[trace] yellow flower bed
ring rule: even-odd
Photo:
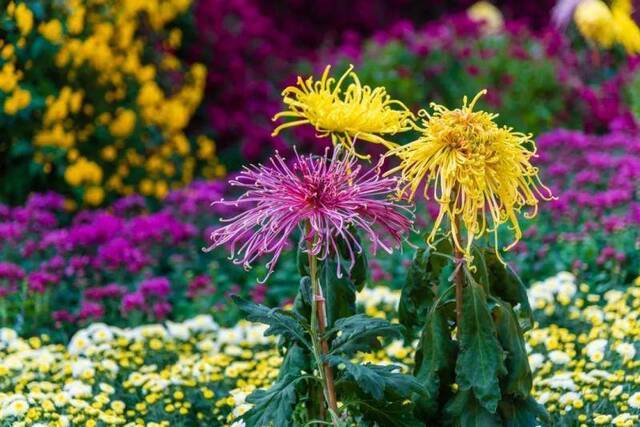
[[[192,0],[98,0],[57,2],[43,1],[11,1],[0,13],[0,22],[7,32],[0,41],[0,122],[7,131],[0,146],[0,155],[12,163],[15,176],[2,176],[0,191],[10,198],[27,193],[35,183],[46,180],[47,187],[67,192],[88,205],[100,205],[108,195],[126,195],[135,192],[159,198],[164,197],[171,188],[188,183],[198,172],[210,177],[224,175],[224,169],[216,162],[214,142],[205,136],[190,138],[184,133],[203,96],[207,69],[201,64],[186,65],[174,54],[183,41],[178,21],[191,7]],[[14,163],[28,162],[29,179],[25,179],[24,170]]]
[[[231,328],[220,327],[208,316],[202,315],[184,322],[124,329],[95,324],[76,333],[67,346],[50,344],[46,336],[28,339],[18,338],[13,330],[0,329],[0,425],[88,425],[209,425],[243,425],[236,419],[250,408],[245,397],[257,388],[268,386],[277,375],[281,358],[272,339],[263,337],[265,326],[242,322]],[[563,273],[531,286],[530,297],[540,323],[527,336],[531,364],[534,370],[534,396],[547,407],[557,425],[600,425],[633,426],[638,424],[640,412],[640,360],[636,355],[640,338],[638,311],[640,304],[640,279],[625,291],[609,291],[603,297],[589,293],[588,285],[576,285],[573,275]],[[398,302],[399,292],[376,286],[358,294],[365,312],[372,316],[389,317]],[[367,359],[372,362],[393,362],[410,369],[414,348],[396,340]]]

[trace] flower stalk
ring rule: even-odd
[[[338,426],[338,413],[337,402],[334,383],[333,370],[327,363],[323,361],[323,357],[328,353],[328,343],[323,337],[327,325],[325,301],[318,278],[318,265],[316,256],[313,255],[311,249],[313,243],[309,240],[308,245],[309,275],[310,274],[312,292],[311,307],[311,334],[314,357],[322,385],[325,400],[327,404],[334,425]],[[320,413],[324,412],[322,409],[324,403],[320,403],[321,409]],[[307,231],[311,228],[307,225]]]

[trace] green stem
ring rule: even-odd
[[[325,340],[321,339],[325,326],[326,318],[324,306],[324,300],[318,279],[318,269],[317,258],[311,253],[312,245],[310,242],[308,248],[309,270],[312,288],[311,315],[311,330],[310,332],[314,357],[322,385],[325,400],[327,404],[334,426],[339,426],[338,411],[333,380],[333,372],[330,366],[326,362],[324,364],[322,355],[328,352],[328,346]]]

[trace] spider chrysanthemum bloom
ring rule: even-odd
[[[277,136],[282,129],[307,124],[314,126],[318,137],[330,137],[334,145],[342,145],[349,151],[355,153],[354,142],[360,140],[381,144],[389,148],[396,147],[394,143],[384,138],[383,135],[391,135],[410,130],[413,115],[402,102],[392,99],[387,93],[385,88],[362,85],[352,66],[337,80],[329,75],[331,66],[327,66],[320,80],[314,81],[313,76],[304,80],[298,77],[296,86],[289,86],[283,90],[283,102],[289,109],[278,113],[272,119],[290,118],[294,120],[282,124],[273,131],[273,136]],[[367,158],[367,156],[356,154],[359,158]],[[348,78],[351,82],[346,85]]]
[[[536,213],[539,199],[547,200],[552,198],[550,191],[539,182],[538,169],[529,162],[535,154],[535,146],[530,135],[514,132],[510,128],[498,126],[494,121],[497,115],[481,111],[473,111],[475,103],[487,91],[482,91],[468,104],[466,96],[462,109],[450,110],[441,105],[431,104],[434,111],[432,115],[423,110],[418,114],[423,117],[420,137],[415,141],[390,151],[387,155],[397,155],[401,161],[400,165],[386,173],[401,172],[400,194],[407,193],[412,200],[420,186],[424,185],[425,198],[432,191],[440,209],[428,239],[432,243],[445,218],[449,218],[452,235],[457,249],[470,261],[472,243],[478,238],[486,234],[493,234],[496,249],[498,249],[498,229],[501,224],[510,223],[514,236],[514,241],[506,250],[513,246],[521,237],[517,214],[525,205],[533,209],[527,216],[532,218]],[[466,243],[461,241],[459,228],[466,230]]]
[[[285,159],[277,154],[265,165],[246,167],[230,184],[245,189],[244,195],[234,201],[221,201],[216,203],[246,207],[240,215],[222,221],[229,223],[212,232],[209,250],[222,245],[230,245],[232,260],[248,269],[255,260],[262,255],[271,254],[271,260],[267,263],[268,273],[264,280],[270,275],[281,253],[287,245],[293,232],[300,227],[304,242],[310,244],[306,251],[321,260],[331,256],[341,257],[339,247],[344,247],[350,262],[349,270],[353,267],[356,257],[363,249],[356,234],[357,230],[366,236],[374,253],[379,246],[390,253],[393,246],[400,244],[404,233],[409,230],[412,222],[405,214],[411,215],[411,211],[405,206],[392,202],[388,196],[397,191],[397,179],[381,178],[378,169],[363,170],[356,162],[354,155],[339,156],[336,149],[331,159],[326,151],[324,156],[301,156],[296,153],[296,158],[290,166],[285,163]],[[342,275],[339,261],[337,275]]]

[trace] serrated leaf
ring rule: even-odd
[[[402,327],[397,324],[393,324],[385,319],[376,318],[370,317],[364,314],[358,314],[349,317],[340,319],[335,323],[334,327],[327,331],[325,335],[327,339],[335,337],[332,342],[330,353],[334,355],[341,355],[345,354],[350,356],[359,351],[370,352],[380,345],[377,337],[383,337],[387,339],[398,338],[402,337]]]
[[[310,372],[310,354],[304,350],[301,346],[294,344],[289,348],[279,369],[278,379],[282,379],[287,375],[300,376],[302,371]]]
[[[543,407],[534,400],[530,395],[527,399],[504,399],[500,402],[499,409],[505,427],[535,427],[539,425],[546,425],[549,421],[549,415]]]
[[[311,348],[307,333],[309,327],[306,321],[300,314],[290,311],[283,310],[279,308],[269,308],[265,306],[252,303],[237,296],[233,296],[232,299],[242,312],[246,312],[248,320],[265,324],[270,327],[264,332],[264,336],[278,335],[297,343],[309,349]]]
[[[488,307],[485,293],[481,286],[469,284],[463,289],[463,310],[460,328],[460,350],[456,366],[456,380],[461,390],[472,390],[480,404],[491,413],[495,413],[501,396],[499,384],[499,376],[506,374],[504,363],[504,353],[498,341],[495,327]]]
[[[502,380],[503,385],[502,389],[504,393],[518,397],[525,400],[530,394],[532,386],[532,373],[529,365],[528,358],[522,331],[519,326],[514,312],[510,304],[499,299],[495,299],[496,305],[493,311],[493,316],[497,331],[499,341],[506,354],[505,364],[507,369],[507,374]]]
[[[475,397],[471,391],[458,391],[455,397],[447,406],[445,410],[454,420],[453,425],[461,427],[502,427],[500,417],[495,414],[488,411]]]
[[[519,324],[524,331],[531,329],[533,322],[533,316],[528,297],[526,288],[517,274],[509,267],[502,264],[493,251],[486,250],[485,253],[485,260],[488,269],[490,284],[490,294],[498,297],[509,303],[515,307],[519,305],[518,312],[517,310]]]
[[[296,385],[301,379],[294,375],[286,374],[272,385],[272,387],[267,390],[258,389],[246,398],[247,402],[254,405],[242,418],[247,427],[283,426],[285,427],[294,425],[292,415],[297,402],[296,391]]]
[[[399,367],[392,365],[375,365],[367,363],[361,364],[351,362],[347,357],[329,355],[324,358],[330,365],[338,368],[342,372],[340,381],[344,381],[348,378],[353,379],[360,389],[371,396],[374,400],[381,401],[385,398],[385,393],[391,393],[398,397],[404,398],[408,399],[413,392],[422,392],[421,386],[412,376],[403,374],[398,371]]]
[[[327,327],[331,328],[338,319],[352,316],[356,311],[356,291],[355,287],[345,273],[341,278],[337,278],[337,263],[332,260],[326,260],[323,264],[320,270],[320,281],[326,302]]]
[[[422,334],[415,357],[414,375],[425,391],[425,396],[417,396],[416,403],[417,414],[422,418],[434,416],[437,411],[439,402],[441,386],[447,387],[453,382],[455,362],[457,354],[457,345],[451,338],[451,332],[447,324],[446,318],[442,314],[440,310],[433,310],[428,316],[423,329]]]

